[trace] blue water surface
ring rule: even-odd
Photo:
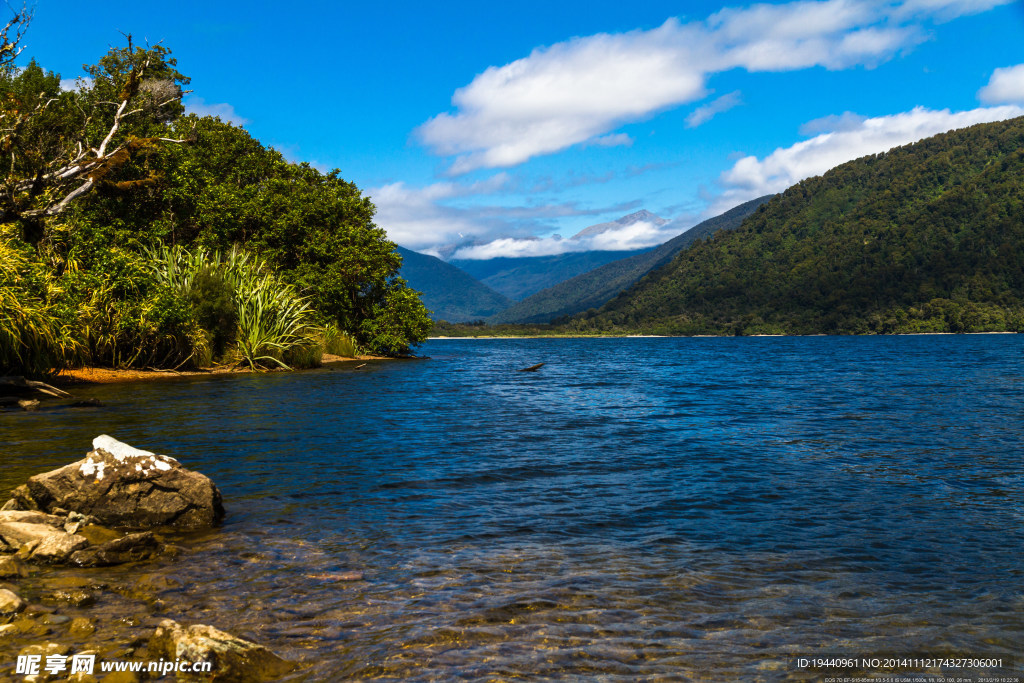
[[[228,514],[225,527],[159,567],[184,581],[157,606],[158,615],[208,623],[251,637],[305,664],[295,680],[435,680],[526,677],[569,680],[817,680],[795,660],[810,655],[999,658],[1001,667],[976,666],[960,673],[1024,672],[1024,407],[1024,336],[969,336],[431,340],[419,350],[430,359],[343,364],[313,372],[201,378],[83,388],[76,393],[102,399],[107,408],[0,416],[1,484],[9,489],[30,475],[81,458],[100,432],[176,458],[213,478],[222,489]],[[338,572],[363,571],[365,582],[335,581]]]

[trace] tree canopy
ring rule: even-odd
[[[186,114],[181,98],[190,79],[178,72],[171,51],[162,45],[139,47],[127,36],[127,46],[113,49],[86,70],[74,90],[61,89],[61,76],[32,61],[22,70],[0,61],[0,158],[3,174],[0,196],[0,245],[20,269],[34,272],[35,305],[55,322],[54,339],[64,339],[76,354],[58,353],[65,361],[123,364],[195,363],[204,338],[216,336],[199,322],[209,316],[187,305],[197,300],[154,276],[171,261],[192,264],[193,269],[228,268],[222,256],[232,251],[260,264],[254,272],[271,276],[307,305],[313,317],[304,322],[308,333],[330,329],[350,337],[366,351],[398,354],[425,338],[430,322],[417,296],[398,275],[402,257],[373,220],[374,204],[336,170],[326,174],[304,163],[291,163],[240,128],[213,118]],[[217,281],[240,282],[238,278],[205,275],[195,280],[207,288]],[[162,245],[185,251],[161,252]]]

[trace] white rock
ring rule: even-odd
[[[93,449],[103,449],[115,457],[118,461],[122,461],[127,458],[149,456],[154,456],[155,453],[135,448],[104,434],[93,439]]]

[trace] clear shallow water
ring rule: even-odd
[[[212,477],[222,489],[229,515],[223,530],[188,541],[181,556],[147,568],[164,590],[138,608],[108,596],[95,610],[138,610],[140,627],[162,616],[215,625],[305,663],[295,680],[540,678],[582,680],[774,680],[819,678],[795,667],[793,658],[805,655],[1002,657],[1006,672],[1024,672],[1024,346],[1021,335],[838,338],[434,340],[422,347],[429,360],[380,362],[313,373],[191,379],[80,389],[77,394],[104,400],[106,409],[0,415],[1,489],[83,456],[99,432],[167,454]],[[94,574],[117,585],[131,576],[124,568]],[[367,580],[342,583],[331,575],[362,570]],[[547,364],[535,374],[515,371],[540,361]]]

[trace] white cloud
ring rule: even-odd
[[[449,242],[454,242],[483,235],[506,225],[496,226],[493,221],[484,220],[478,211],[446,205],[442,202],[460,197],[494,193],[509,183],[509,177],[504,172],[470,185],[451,182],[436,183],[422,188],[409,187],[402,181],[370,189],[369,194],[377,208],[375,222],[387,231],[389,239],[412,249],[430,249]]]
[[[1006,0],[907,0],[899,4],[880,0],[802,0],[779,5],[757,4],[746,8],[721,10],[704,21],[684,24],[672,17],[658,28],[617,34],[595,34],[536,49],[530,55],[503,66],[491,66],[452,96],[454,111],[439,114],[416,129],[418,139],[438,154],[454,158],[449,172],[459,174],[482,168],[510,167],[536,157],[607,136],[623,123],[640,120],[664,109],[699,100],[707,95],[706,79],[713,74],[739,68],[752,72],[797,70],[817,66],[834,69],[876,64],[926,39],[921,22],[937,18],[946,19],[991,8]]]
[[[830,115],[809,121],[800,126],[799,131],[800,135],[809,136],[824,133],[850,131],[859,129],[868,117],[847,111],[840,115]]]
[[[925,14],[935,17],[938,21],[948,21],[963,16],[971,15],[987,11],[998,6],[1010,4],[1018,0],[906,0],[895,10],[894,15],[900,19],[908,15]]]
[[[1024,64],[995,69],[987,85],[980,89],[977,95],[980,101],[987,104],[1024,103]]]
[[[959,112],[939,111],[918,107],[909,112],[894,115],[863,119],[855,126],[853,116],[835,118],[840,128],[784,148],[779,148],[763,159],[752,156],[743,157],[721,175],[720,182],[727,188],[708,209],[708,215],[715,215],[752,198],[781,191],[803,179],[821,174],[840,164],[866,155],[879,153],[941,133],[979,123],[998,121],[1024,115],[1024,106],[1002,106]]]
[[[531,236],[553,232],[555,219],[623,213],[637,208],[637,202],[632,201],[610,206],[582,207],[573,202],[547,204],[542,202],[525,206],[487,204],[480,199],[487,195],[521,191],[521,183],[504,172],[474,183],[441,182],[422,187],[414,187],[398,182],[370,189],[368,193],[377,208],[375,223],[386,231],[390,239],[407,248],[444,257],[468,243],[486,244],[500,237],[512,241],[511,251],[526,249],[515,246],[520,241],[537,241]]]
[[[460,248],[451,257],[459,259],[488,259],[502,257],[546,256],[572,252],[595,251],[625,251],[641,249],[655,246],[664,242],[679,234],[680,230],[674,226],[668,229],[650,222],[641,221],[620,228],[578,238],[566,239],[557,236],[544,238],[501,238],[483,244]]]
[[[230,123],[237,126],[243,126],[250,122],[249,120],[239,115],[231,104],[225,103],[207,103],[202,97],[190,96],[185,101],[186,112],[200,116],[210,116],[219,117],[222,121]]]
[[[94,80],[90,77],[84,76],[77,78],[65,78],[60,80],[59,85],[60,89],[64,91],[77,91],[83,88],[91,88]]]
[[[726,111],[742,104],[741,93],[737,90],[717,98],[711,102],[696,109],[687,117],[686,122],[687,127],[693,128],[699,126],[708,121],[718,114]]]

